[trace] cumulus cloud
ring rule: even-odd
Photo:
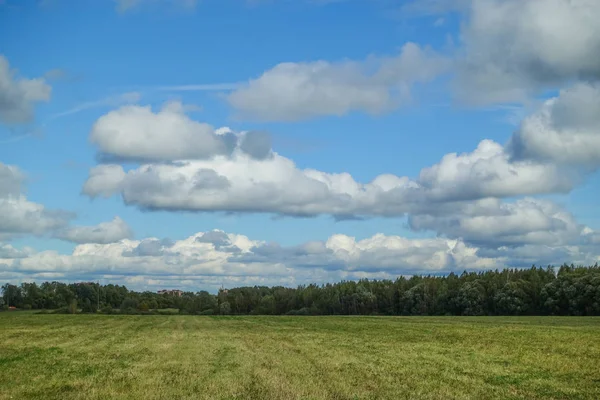
[[[91,142],[97,146],[101,154],[100,158],[105,161],[159,161],[204,159],[219,155],[229,155],[238,147],[245,153],[255,158],[262,159],[270,156],[271,138],[267,132],[255,131],[235,133],[228,128],[215,129],[211,125],[192,120],[186,113],[186,106],[178,102],[168,102],[156,113],[148,106],[129,105],[110,112],[100,117],[93,126],[89,138]]]
[[[124,250],[122,255],[126,257],[129,256],[138,257],[153,256],[155,257],[165,255],[166,253],[174,244],[170,239],[163,239],[161,240],[152,238],[140,240],[138,244],[129,250]]]
[[[26,197],[22,196],[12,196],[4,198],[0,198],[0,237],[9,237],[22,234],[30,234],[41,235],[62,227],[66,226],[73,215],[67,212],[59,210],[48,210],[41,204],[35,203],[27,200]]]
[[[237,149],[231,156],[218,156],[208,160],[196,161],[181,161],[169,164],[146,164],[126,172],[118,165],[102,165],[93,169],[82,191],[91,196],[120,194],[126,203],[150,210],[163,210],[255,212],[295,216],[333,215],[340,218],[356,215],[365,216],[395,216],[430,208],[439,208],[441,203],[459,202],[488,197],[508,197],[528,194],[570,191],[575,182],[569,171],[529,161],[511,162],[503,147],[495,142],[485,140],[472,153],[447,155],[437,164],[422,170],[418,179],[388,174],[379,175],[368,183],[359,183],[348,173],[333,174],[311,169],[300,169],[289,159],[275,153],[265,159],[256,159]]]
[[[83,193],[91,197],[103,196],[104,197],[109,197],[115,193],[115,191],[119,190],[121,183],[125,177],[125,173],[122,167],[118,165],[100,165],[90,169],[89,176],[82,189],[82,193]]]
[[[115,217],[110,222],[103,222],[95,226],[74,226],[68,227],[55,233],[55,236],[61,239],[77,243],[93,243],[106,244],[120,241],[120,240],[133,237],[133,233],[128,224],[119,217]]]
[[[496,197],[501,198],[522,195],[560,192],[564,193],[570,191],[578,182],[576,173],[568,169],[559,168],[555,165],[533,162],[528,160],[520,162],[512,162],[509,155],[502,145],[490,140],[482,140],[473,152],[461,154],[452,153],[445,155],[439,163],[422,170],[419,176],[419,182],[431,192],[430,196],[440,201],[446,201],[450,199],[467,200],[489,197]]]
[[[51,87],[47,84],[43,78],[29,79],[18,77],[16,71],[11,70],[8,60],[2,55],[0,55],[0,121],[6,123],[24,123],[33,120],[34,103],[42,101],[49,101],[51,93]]]
[[[579,83],[568,89],[562,90],[558,96],[547,100],[540,110],[524,119],[519,128],[511,138],[508,148],[513,157],[519,160],[528,159],[545,161],[565,165],[576,165],[595,169],[600,166],[600,87],[596,84]]]
[[[23,234],[31,234],[40,235],[61,227],[65,226],[73,216],[68,212],[57,210],[48,210],[43,205],[29,201],[21,192],[25,175],[22,171],[15,166],[7,165],[0,162],[0,239],[4,239]]]
[[[430,239],[409,239],[397,236],[388,236],[381,234],[358,241],[353,237],[337,233],[324,242],[314,241],[299,246],[286,248],[272,243],[267,243],[253,248],[251,253],[240,256],[243,261],[275,261],[304,268],[318,267],[335,270],[339,269],[368,272],[385,271],[392,274],[406,274],[436,272],[448,272],[455,269],[483,269],[496,267],[501,263],[497,260],[479,258],[476,253],[477,249],[466,246],[463,242],[438,238]]]
[[[505,203],[497,199],[487,199],[465,204],[455,209],[453,213],[433,212],[409,216],[409,224],[413,230],[430,230],[451,238],[461,239],[472,245],[485,248],[513,247],[526,245],[565,246],[585,243],[591,236],[592,232],[590,228],[578,223],[570,212],[548,200],[525,198],[509,203]]]
[[[15,166],[7,165],[0,162],[0,198],[11,196],[19,195],[21,193],[21,189],[22,183],[25,178],[23,173]]]
[[[538,91],[559,86],[574,79],[593,80],[600,78],[600,64],[597,56],[600,52],[600,26],[597,22],[600,17],[600,2],[593,0],[543,0],[533,1],[511,0],[473,0],[468,3],[467,18],[461,36],[463,41],[456,88],[460,97],[469,102],[481,103],[522,101]]]
[[[476,248],[470,247],[459,241],[438,238],[430,239],[410,239],[379,234],[362,240],[340,234],[331,236],[328,240],[309,242],[299,246],[283,247],[276,244],[253,240],[245,236],[216,230],[196,234],[180,241],[160,240],[152,237],[139,241],[125,239],[111,244],[79,244],[70,255],[62,255],[52,251],[33,253],[23,258],[0,257],[0,265],[7,265],[8,271],[27,274],[62,274],[66,277],[79,276],[95,277],[110,275],[115,280],[135,276],[158,280],[168,277],[200,284],[206,279],[233,284],[253,280],[273,284],[295,285],[310,282],[363,277],[391,277],[401,274],[444,272],[452,270],[495,268],[502,265],[502,260],[478,257]]]
[[[288,62],[279,64],[228,95],[228,101],[242,116],[262,120],[274,120],[292,121],[327,115],[343,115],[353,111],[362,111],[374,114],[390,110],[410,99],[410,89],[413,83],[430,81],[446,70],[450,64],[447,59],[428,48],[423,48],[413,43],[407,43],[402,48],[400,54],[394,57],[372,57],[362,62],[344,61],[335,63],[324,61],[298,63]]]
[[[0,259],[7,260],[11,259],[24,258],[31,256],[35,253],[34,249],[29,247],[25,247],[22,249],[18,249],[9,244],[0,243]]]
[[[198,233],[182,240],[148,238],[141,240],[124,239],[116,243],[78,245],[70,255],[62,254],[52,251],[35,252],[30,249],[20,250],[0,245],[0,276],[11,274],[12,279],[46,279],[50,276],[68,280],[102,279],[106,282],[125,284],[138,288],[154,288],[168,285],[192,290],[207,289],[216,290],[219,286],[262,285],[277,285],[292,286],[352,279],[393,279],[399,275],[457,272],[501,268],[508,266],[528,266],[534,263],[560,264],[566,261],[592,263],[599,261],[600,247],[581,242],[569,245],[531,244],[479,248],[462,240],[443,238],[412,239],[391,235],[377,234],[369,238],[361,239],[337,233],[323,241],[312,241],[294,246],[282,246],[277,243],[254,240],[242,235],[215,230]],[[596,233],[588,229],[588,234]]]
[[[506,145],[483,139],[472,152],[446,154],[438,163],[422,169],[416,178],[387,174],[376,176],[369,182],[359,182],[347,173],[329,173],[312,169],[301,169],[291,160],[273,151],[269,135],[260,131],[236,133],[226,128],[208,130],[209,137],[229,137],[229,151],[220,153],[211,145],[195,150],[196,158],[187,153],[194,145],[184,146],[187,137],[184,129],[177,129],[183,121],[185,125],[199,124],[181,112],[181,105],[173,108],[175,118],[166,120],[161,129],[147,135],[145,126],[158,124],[139,123],[136,129],[125,130],[126,124],[116,124],[109,137],[115,140],[115,156],[134,159],[155,158],[164,162],[147,162],[127,171],[117,164],[105,164],[93,168],[83,190],[89,197],[120,195],[125,203],[147,210],[247,212],[297,216],[331,215],[338,218],[381,216],[400,216],[406,214],[428,214],[432,209],[452,213],[466,202],[489,198],[508,198],[556,193],[568,193],[581,183],[600,161],[600,145],[598,141],[600,92],[597,85],[581,83],[561,92],[525,119]],[[161,144],[168,139],[173,143],[181,143],[181,150],[173,151]],[[152,113],[148,107],[143,117],[152,120],[165,111]],[[122,134],[114,134],[120,129],[124,129]]]

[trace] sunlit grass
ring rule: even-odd
[[[357,399],[600,399],[600,318],[554,318],[364,317],[227,317],[169,316],[38,315],[0,312],[0,399]]]

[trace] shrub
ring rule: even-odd
[[[73,299],[70,303],[67,308],[67,313],[72,314],[76,314],[78,310],[77,307],[77,300]]]
[[[126,314],[134,314],[137,312],[138,306],[139,304],[137,300],[132,298],[126,298],[122,303],[120,307],[121,313]]]
[[[104,314],[113,314],[114,311],[112,307],[108,305],[102,307],[100,311]]]
[[[214,314],[214,310],[212,309],[209,309],[205,310],[197,312],[198,315],[212,315]]]
[[[220,314],[225,315],[227,315],[231,313],[231,307],[229,302],[222,302],[220,306]]]

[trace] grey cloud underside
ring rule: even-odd
[[[43,78],[29,79],[18,77],[16,71],[11,69],[8,61],[4,56],[0,54],[0,122],[13,124],[30,122],[34,117],[34,104],[41,101],[46,101],[50,100],[51,88]]]
[[[467,18],[461,36],[462,40],[460,54],[457,64],[457,80],[454,86],[460,99],[473,103],[485,103],[521,101],[541,91],[568,84],[575,80],[596,81],[600,78],[600,27],[597,22],[600,17],[600,2],[593,0],[580,0],[576,1],[562,0],[525,1],[517,0],[472,0],[461,4]]]
[[[125,257],[157,257],[165,255],[168,251],[175,243],[169,239],[144,239],[131,249],[122,251],[122,255]]]
[[[0,234],[4,234],[8,236],[15,236],[27,234],[41,235],[66,226],[75,214],[66,211],[56,210],[47,210],[42,205],[25,200],[22,198],[17,200],[0,199]]]
[[[5,241],[18,237],[31,235],[48,236],[76,243],[97,243],[104,244],[116,242],[126,238],[130,238],[133,234],[128,225],[118,217],[109,222],[104,222],[94,226],[73,226],[69,224],[77,216],[73,213],[68,211],[47,209],[44,205],[30,201],[22,192],[24,188],[25,174],[19,170],[16,166],[6,165],[0,162],[0,241]],[[30,255],[29,248],[24,252],[9,245],[4,245],[0,242],[0,258],[24,258]]]
[[[95,226],[75,226],[67,227],[54,233],[54,236],[58,238],[76,243],[94,243],[105,244],[117,242],[123,239],[130,238],[134,235],[130,227],[119,217],[115,217],[112,221],[101,223]]]
[[[409,216],[409,226],[415,230],[428,230],[440,233],[448,237],[459,238],[472,245],[483,248],[516,247],[525,245],[563,246],[584,244],[589,241],[591,231],[583,225],[578,223],[572,215],[564,209],[549,201],[529,198],[525,198],[512,203],[503,203],[496,199],[489,199],[470,204],[451,213],[423,214]]]
[[[272,141],[271,136],[266,132],[256,131],[252,131],[245,134],[240,141],[240,149],[254,159],[263,160],[271,156]]]
[[[21,172],[15,167],[3,164],[4,163],[0,162],[0,198],[4,198],[10,195],[14,196],[20,194],[22,189],[22,184],[25,178]]]
[[[559,164],[566,168],[573,165],[578,165],[595,171],[600,165],[600,84],[592,84],[580,83],[562,91],[558,97],[548,100],[537,112],[526,118],[512,137],[508,145],[508,152],[514,160],[534,160]]]
[[[6,240],[17,236],[30,234],[37,235],[42,235],[54,230],[65,227],[74,216],[73,213],[61,210],[51,210],[47,209],[41,204],[29,201],[22,193],[24,184],[25,176],[17,167],[4,164],[0,162],[0,239]]]
[[[214,245],[217,249],[221,247],[231,245],[231,242],[228,235],[224,232],[220,231],[209,231],[197,237],[195,241],[202,243],[210,243]]]
[[[18,249],[8,244],[0,243],[0,259],[4,259],[7,260],[12,259],[25,258],[33,254],[34,252],[33,250],[28,248],[22,249]]]

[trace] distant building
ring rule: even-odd
[[[166,294],[180,297],[183,293],[183,291],[179,290],[160,290],[156,293],[163,295],[161,294]]]

